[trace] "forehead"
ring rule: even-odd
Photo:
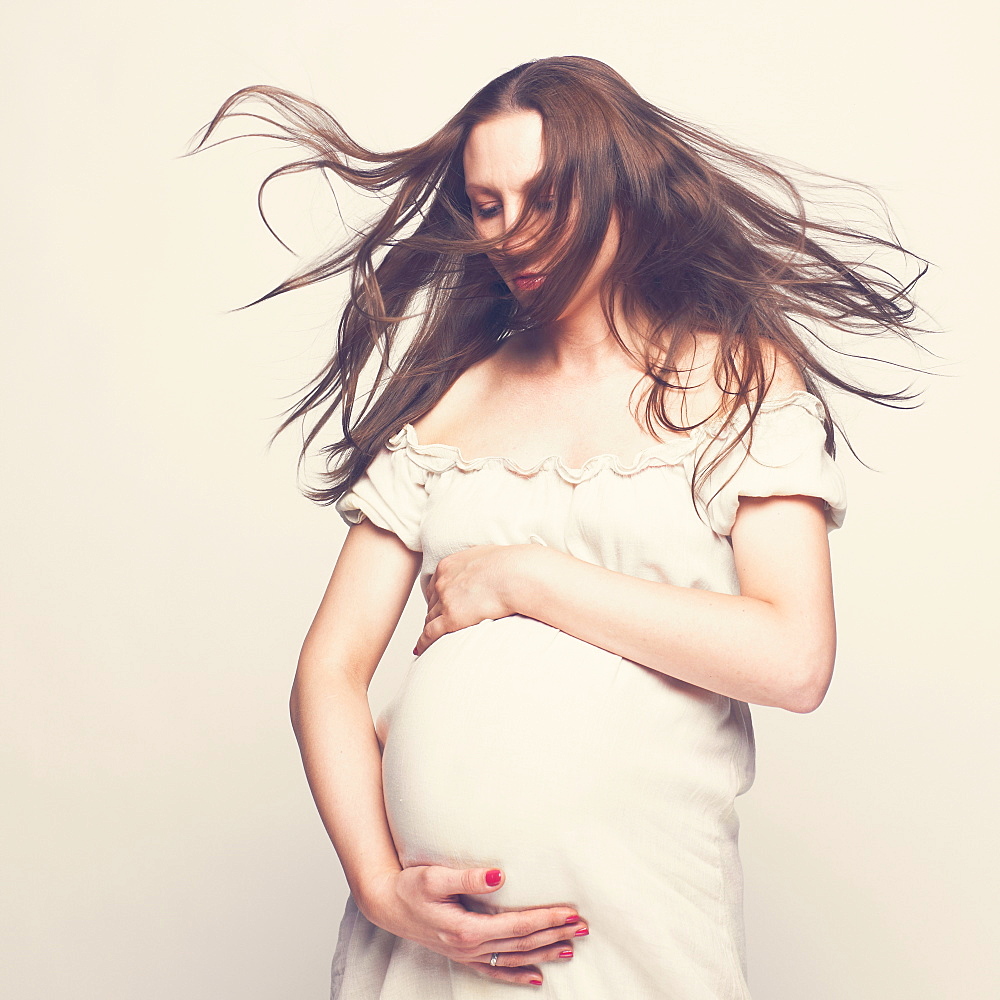
[[[543,161],[543,120],[536,111],[521,111],[488,119],[475,125],[470,131],[463,153],[463,164],[467,193],[484,192],[519,191],[540,171]]]

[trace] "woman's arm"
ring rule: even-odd
[[[798,496],[741,499],[731,537],[741,594],[737,596],[643,580],[600,567],[548,547],[533,545],[477,547],[445,557],[431,581],[431,599],[425,630],[416,646],[419,653],[441,634],[486,618],[517,613],[543,621],[569,634],[678,679],[747,702],[807,713],[820,705],[832,677],[836,639],[828,534],[821,499]]]
[[[316,615],[303,643],[290,696],[291,721],[298,741],[309,786],[326,829],[341,860],[350,889],[362,911],[368,912],[368,887],[387,872],[398,872],[401,867],[389,832],[382,795],[380,751],[367,698],[367,688],[401,614],[419,568],[416,555],[367,522],[350,530]]]
[[[500,870],[487,878],[487,869],[453,869],[440,866],[401,867],[390,832],[382,792],[381,755],[367,698],[367,688],[402,612],[421,562],[394,534],[365,521],[351,528],[301,652],[290,698],[291,717],[311,791],[323,822],[337,852],[356,903],[369,920],[396,935],[412,940],[494,979],[526,985],[541,976],[535,963],[565,959],[569,939],[586,925],[572,906],[558,905],[492,915],[470,912],[459,902],[461,893],[491,893],[504,884]],[[501,964],[494,968],[487,965],[491,952],[500,952]]]

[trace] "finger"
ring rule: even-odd
[[[414,655],[419,655],[425,651],[434,641],[451,631],[445,624],[443,617],[437,617],[426,625],[418,640],[414,649]]]
[[[468,924],[470,941],[505,942],[510,946],[504,949],[493,946],[490,951],[508,950],[513,951],[519,950],[515,942],[545,930],[554,929],[560,931],[560,939],[574,936],[575,928],[567,930],[567,925],[579,923],[579,914],[570,906],[553,906],[491,914],[486,914],[470,911],[462,917],[463,922]],[[536,947],[539,942],[532,942],[529,947]],[[485,944],[476,948],[485,951]]]
[[[420,634],[413,650],[414,656],[419,656],[435,641],[426,627]]]
[[[527,953],[536,949],[548,947],[556,943],[566,947],[572,947],[573,940],[589,935],[589,928],[584,921],[573,925],[548,928],[519,938],[509,938],[487,941],[482,944],[482,952],[488,957],[493,953]]]
[[[493,892],[503,885],[505,876],[499,867],[461,869],[442,866],[429,866],[426,870],[425,876],[429,890],[443,898],[458,894],[477,894]],[[469,913],[472,917],[481,915]]]
[[[497,966],[518,968],[556,961],[564,962],[572,959],[574,955],[574,949],[570,941],[561,941],[523,952],[497,952]],[[473,958],[489,965],[490,952]]]
[[[434,640],[431,632],[428,627],[429,622],[425,622],[424,628],[417,640],[413,652],[415,656],[421,655]]]
[[[491,914],[468,910],[462,915],[462,921],[487,932],[478,940],[482,941],[521,938],[548,928],[563,928],[582,923],[578,910],[569,904],[555,904],[550,906],[534,907]],[[445,866],[427,866],[424,870],[425,883],[431,893],[443,898],[459,894],[480,894],[494,892],[505,885],[505,873],[499,867],[459,869]]]
[[[469,962],[459,963],[465,965],[474,971],[488,978],[498,981],[512,984],[537,987],[542,985],[543,979],[540,971],[536,968],[530,967],[508,968],[500,966],[498,958],[498,963],[495,967],[487,963]]]

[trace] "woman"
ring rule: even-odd
[[[302,453],[339,408],[343,438],[326,446],[328,487],[308,494],[336,507],[351,527],[299,659],[290,706],[308,781],[351,888],[334,961],[332,996],[343,998],[502,998],[513,984],[539,987],[552,998],[674,997],[692,1000],[748,997],[735,800],[753,780],[754,750],[749,703],[809,713],[821,703],[832,676],[836,637],[827,533],[845,518],[845,495],[821,382],[890,405],[912,397],[863,389],[832,369],[814,328],[911,337],[913,304],[889,273],[819,243],[821,235],[901,252],[897,243],[813,220],[793,184],[768,164],[654,108],[600,61],[571,56],[527,63],[492,81],[427,143],[381,156],[359,146],[319,107],[272,87],[247,88],[226,101],[200,143],[245,99],[263,99],[285,116],[279,134],[315,154],[270,175],[319,168],[391,199],[379,218],[349,242],[266,297],[351,270],[352,284],[334,357],[279,429],[321,407]],[[412,666],[394,700],[373,726],[366,690],[418,575],[429,607]],[[770,199],[753,182],[777,186]]]

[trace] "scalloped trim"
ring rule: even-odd
[[[407,423],[386,442],[390,451],[405,450],[410,459],[425,471],[438,474],[455,469],[466,474],[497,465],[522,478],[532,478],[544,471],[553,471],[569,483],[576,484],[589,480],[601,472],[608,471],[623,477],[633,476],[649,468],[680,465],[709,435],[717,438],[723,419],[718,417],[681,436],[649,446],[638,453],[631,463],[625,463],[619,456],[607,453],[592,456],[579,468],[568,466],[560,456],[548,456],[534,465],[526,467],[505,456],[492,455],[468,459],[457,446],[439,443],[421,443],[412,424]],[[818,398],[803,390],[797,390],[786,397],[764,400],[760,413],[771,412],[793,405],[803,406],[821,421],[825,412]],[[737,433],[737,428],[729,427],[726,434],[727,439]]]

